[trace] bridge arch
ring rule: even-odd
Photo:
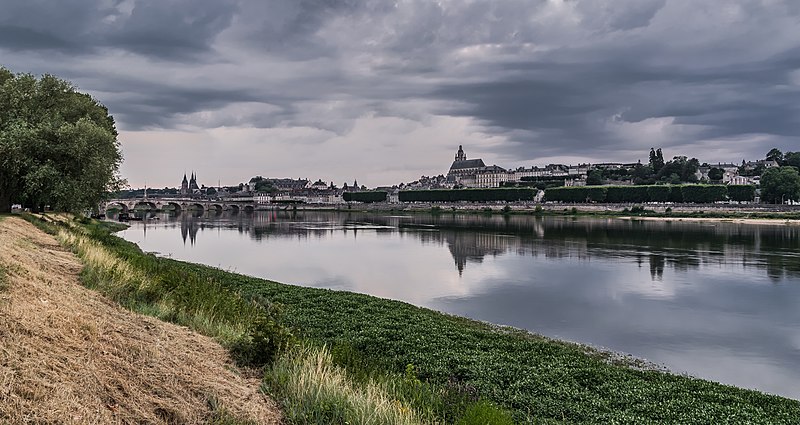
[[[171,209],[176,212],[180,212],[182,209],[181,205],[177,202],[169,201],[162,203],[162,207],[167,205]]]
[[[201,212],[201,213],[205,211],[205,208],[203,204],[199,203],[190,203],[189,205],[188,203],[188,208],[193,210]]]
[[[250,205],[246,205],[244,208],[245,212],[248,213],[253,213],[255,210],[254,206]]]
[[[232,213],[236,214],[240,212],[240,206],[235,204],[226,204],[228,205],[224,205],[224,209],[227,210],[231,211]]]
[[[214,203],[215,204],[211,204],[208,206],[209,210],[213,210],[218,213],[221,213],[223,210],[224,209],[222,205]]]
[[[110,202],[105,205],[105,209],[106,211],[110,209],[118,209],[122,212],[126,213],[129,211],[129,207],[123,202],[114,201]]]
[[[147,201],[139,201],[134,204],[134,209],[141,209],[140,207],[144,206],[146,209],[151,210],[155,210],[157,209],[157,205],[153,202]]]

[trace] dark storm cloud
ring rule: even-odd
[[[76,80],[83,90],[99,90],[124,129],[238,126],[243,127],[313,127],[346,135],[356,118],[372,114],[422,120],[424,116],[443,115],[472,118],[477,130],[506,139],[482,150],[502,158],[526,160],[563,156],[629,161],[631,155],[644,156],[651,145],[703,158],[713,152],[710,142],[758,137],[762,141],[739,145],[737,156],[761,156],[772,145],[787,148],[799,142],[800,44],[796,38],[800,9],[793,1],[727,0],[711,4],[679,0],[551,0],[498,2],[345,0],[273,0],[184,0],[167,2],[152,0],[68,0],[56,2],[0,0],[0,46],[3,64],[17,71],[50,72]]]
[[[49,50],[65,53],[91,54],[102,48],[121,49],[135,53],[170,60],[181,60],[209,50],[211,42],[222,31],[228,28],[237,9],[237,3],[228,0],[198,1],[183,0],[179,1],[93,1],[69,0],[54,2],[38,0],[22,1],[4,0],[0,17],[0,46],[12,50]]]

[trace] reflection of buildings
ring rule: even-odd
[[[195,216],[191,214],[181,214],[181,222],[180,224],[181,236],[184,243],[185,244],[188,236],[191,246],[195,243],[199,226]]]
[[[650,268],[650,272],[652,280],[656,280],[661,281],[663,278],[664,269],[665,265],[665,259],[663,255],[654,254],[650,254],[649,259]]]
[[[518,247],[520,240],[517,238],[491,233],[468,232],[462,231],[448,231],[442,232],[449,250],[455,261],[456,266],[461,276],[468,261],[480,263],[486,255],[496,256]]]
[[[447,214],[394,217],[366,213],[291,211],[271,211],[245,216],[194,217],[184,212],[173,219],[180,227],[182,239],[194,244],[199,230],[209,227],[233,229],[256,240],[273,238],[324,239],[336,234],[343,234],[353,238],[372,233],[398,234],[402,237],[416,239],[419,243],[446,246],[459,273],[463,274],[468,263],[481,263],[485,257],[507,254],[584,261],[595,258],[612,262],[635,262],[644,266],[647,262],[652,280],[661,280],[668,269],[678,273],[710,267],[718,269],[720,273],[735,272],[736,267],[763,270],[770,279],[777,282],[800,277],[800,256],[795,247],[800,246],[800,228],[785,226],[759,226],[717,222],[713,226],[682,222],[630,221],[607,219],[540,218],[525,216],[503,216]]]

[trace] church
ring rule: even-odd
[[[482,159],[468,159],[463,149],[463,145],[459,145],[455,158],[447,174],[447,182],[455,186],[472,187],[498,187],[502,181],[507,181],[507,174],[506,170],[496,165],[486,166]]]
[[[180,195],[189,195],[200,192],[200,189],[197,183],[195,174],[196,173],[192,172],[190,180],[187,181],[187,177],[185,173],[181,184]]]

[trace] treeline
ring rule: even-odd
[[[711,203],[721,201],[753,201],[755,197],[755,187],[751,185],[707,185],[691,184],[689,185],[656,185],[634,186],[590,186],[549,188],[545,190],[545,197],[546,201],[575,202],[637,203],[652,202],[699,203]]]
[[[502,188],[500,189],[467,189],[445,190],[429,190],[403,191],[399,192],[399,201],[404,202],[457,202],[461,201],[480,202],[503,201],[533,201],[537,191],[531,188]]]
[[[384,191],[369,191],[365,192],[347,192],[343,193],[343,200],[347,202],[361,202],[365,203],[386,202],[388,193]]]

